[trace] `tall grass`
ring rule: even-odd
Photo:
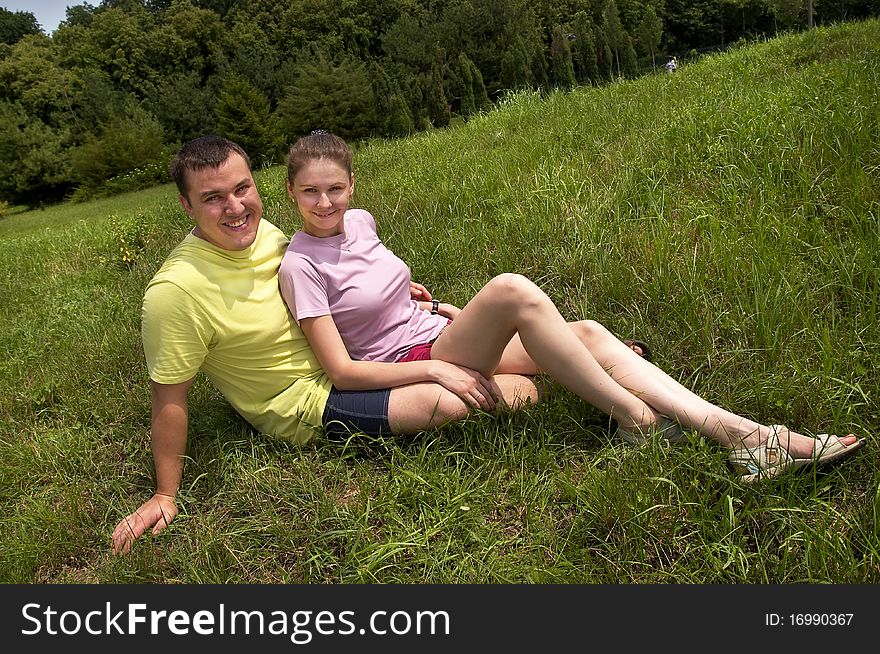
[[[835,468],[745,487],[726,469],[724,451],[696,436],[683,448],[656,441],[634,449],[613,439],[605,416],[558,388],[542,404],[515,415],[474,416],[463,424],[400,439],[319,440],[304,449],[254,433],[201,377],[192,390],[191,434],[177,520],[158,537],[144,537],[124,559],[110,555],[109,532],[153,490],[147,378],[139,342],[140,300],[148,279],[189,227],[170,186],[102,201],[16,215],[0,220],[0,575],[3,582],[464,583],[876,583],[880,578],[880,488],[877,444],[880,250],[880,22],[868,22],[817,29],[701,59],[675,73],[563,93],[510,95],[494,110],[460,127],[357,147],[355,203],[374,212],[384,241],[412,266],[413,276],[446,301],[462,304],[495,273],[520,271],[540,283],[569,319],[595,317],[622,337],[636,335],[652,343],[658,364],[706,398],[763,422],[783,422],[810,432],[855,432],[869,437],[868,448]],[[297,228],[278,167],[257,173],[269,218],[289,231]]]

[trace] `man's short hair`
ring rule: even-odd
[[[205,135],[191,140],[184,144],[178,151],[170,163],[169,172],[181,195],[188,197],[187,178],[188,172],[218,168],[227,161],[231,153],[238,153],[245,161],[250,171],[251,163],[246,151],[236,143],[228,139],[215,135]]]

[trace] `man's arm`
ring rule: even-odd
[[[148,529],[155,535],[171,522],[178,513],[175,498],[182,476],[183,460],[186,450],[188,426],[188,415],[187,396],[193,380],[169,385],[152,382],[152,417],[151,426],[152,446],[156,478],[156,492],[133,513],[122,520],[114,530],[112,539],[114,554],[126,553],[130,550],[132,543]]]

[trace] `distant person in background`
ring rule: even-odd
[[[668,61],[665,65],[666,72],[669,73],[675,72],[677,69],[677,60],[673,55]]]
[[[525,276],[507,273],[493,278],[462,309],[434,300],[429,303],[412,299],[409,268],[380,242],[374,218],[366,210],[349,208],[354,188],[352,152],[343,139],[319,130],[296,141],[289,150],[287,189],[303,220],[303,227],[293,235],[279,273],[281,293],[336,389],[365,391],[435,380],[474,408],[493,409],[491,390],[482,380],[503,372],[530,376],[542,372],[617,421],[617,434],[630,443],[639,443],[656,430],[671,440],[681,440],[681,424],[732,450],[728,460],[746,482],[777,475],[787,470],[826,463],[856,451],[865,443],[851,435],[839,439],[825,434],[813,439],[780,425],[763,425],[720,408],[699,397],[625,345],[600,324],[586,319],[568,324],[548,296]],[[450,363],[478,373],[435,376],[436,364]],[[376,424],[387,430],[387,416],[375,414]]]

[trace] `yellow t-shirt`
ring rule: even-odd
[[[278,268],[289,241],[278,228],[264,219],[260,223],[254,245],[242,251],[226,251],[190,233],[171,253],[146,288],[142,309],[142,339],[150,378],[159,384],[177,384],[193,378],[200,369],[238,412],[259,431],[305,444],[320,429],[324,407],[332,384],[320,366],[302,331],[291,317],[278,289]]]

